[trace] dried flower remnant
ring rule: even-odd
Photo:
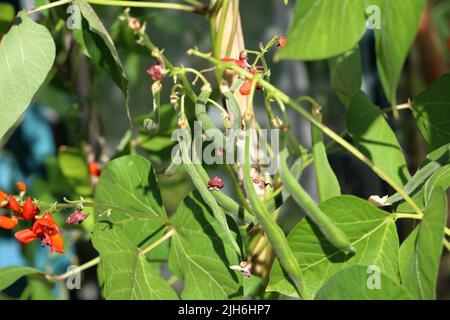
[[[147,72],[151,77],[153,81],[159,81],[163,80],[165,72],[164,67],[162,60],[158,60],[157,63],[148,69],[147,68]]]
[[[84,214],[81,210],[76,210],[75,212],[68,216],[68,217],[65,221],[65,223],[70,224],[76,224],[76,223],[80,224],[89,216],[89,212],[88,214]]]
[[[216,190],[220,189],[224,187],[222,179],[216,176],[214,178],[208,181],[208,189],[211,190]]]

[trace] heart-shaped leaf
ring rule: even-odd
[[[176,232],[172,239],[169,266],[176,275],[184,279],[184,288],[182,294],[182,299],[242,299],[243,293],[243,284],[242,275],[229,267],[233,265],[239,265],[239,258],[229,240],[207,205],[203,201],[197,191],[186,197],[180,205],[172,219]],[[229,221],[230,227],[235,223]],[[236,239],[240,239],[239,234]]]
[[[45,80],[52,66],[55,59],[55,45],[52,37],[49,31],[45,27],[33,22],[25,13],[20,13],[16,18],[12,27],[2,38],[0,44],[0,139],[2,139],[7,132],[19,119],[23,112],[27,109],[36,93]]]

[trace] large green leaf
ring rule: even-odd
[[[100,254],[102,273],[103,278],[102,285],[103,285],[102,292],[105,299],[161,300],[176,299],[178,298],[175,292],[164,280],[160,275],[157,268],[152,267],[147,261],[145,256],[139,254],[139,250],[129,237],[118,224],[112,224],[105,222],[99,222],[96,226],[93,232],[92,240],[95,248]]]
[[[350,135],[359,149],[392,179],[400,186],[403,186],[410,177],[407,167],[406,162],[399,143],[394,133],[380,111],[362,91],[353,96],[346,118],[347,128]]]
[[[429,203],[424,213],[424,217],[420,223],[402,244],[400,251],[400,272],[402,283],[409,288],[416,298],[425,299],[436,299],[436,285],[441,255],[442,255],[444,231],[447,219],[447,199],[446,194],[441,187],[435,187],[432,191]]]
[[[33,22],[26,14],[20,13],[8,33],[4,35],[0,43],[0,140],[6,133],[18,120],[24,111],[27,109],[36,93],[45,80],[53,64],[55,57],[55,44],[49,31],[45,27]]]
[[[433,150],[450,142],[450,74],[445,74],[439,78],[436,82],[419,95],[413,100],[413,113],[421,133],[428,145]]]
[[[167,220],[156,178],[149,161],[140,156],[125,156],[115,159],[106,165],[102,173],[96,188],[95,197],[95,203],[100,206],[95,209],[95,219],[97,222],[106,220],[110,222],[121,226],[134,245],[142,246],[147,245],[156,240],[162,235],[162,227],[167,221]]]
[[[398,277],[398,256],[399,244],[395,224],[390,214],[377,208],[366,201],[352,196],[340,196],[328,200],[318,205],[329,217],[331,221],[347,235],[356,251],[355,254],[347,254],[337,249],[327,241],[320,231],[307,217],[294,227],[288,236],[288,241],[302,269],[306,298],[312,299],[327,279],[342,269],[352,265],[378,265],[383,273],[396,281]],[[290,296],[296,296],[296,290],[284,274],[278,261],[275,261],[271,274],[268,291],[277,291]]]
[[[182,294],[182,299],[243,299],[243,284],[242,275],[228,267],[240,264],[239,258],[230,242],[208,207],[196,191],[186,197],[177,209],[172,221],[175,226],[176,232],[172,238],[169,265],[174,274],[184,279],[184,288]],[[233,222],[230,220],[230,228]]]
[[[74,29],[75,40],[82,46],[84,53],[90,57],[94,63],[104,69],[115,83],[122,91],[125,97],[125,105],[129,118],[128,93],[128,80],[119,56],[111,37],[94,10],[85,0],[76,0],[75,3],[79,8],[83,18],[81,29]]]
[[[329,60],[330,74],[331,85],[339,98],[344,105],[348,107],[352,96],[360,90],[362,84],[361,63],[359,46],[356,46],[355,48],[339,56]]]
[[[296,2],[295,10],[287,37],[288,41],[286,47],[280,50],[279,55],[280,59],[316,60],[329,58],[340,54],[352,49],[364,33],[366,22],[364,0],[303,0]]]
[[[5,289],[21,278],[28,275],[33,275],[40,274],[42,275],[41,271],[38,270],[34,268],[17,266],[11,266],[9,267],[1,268],[0,271],[0,291],[1,291]]]
[[[417,32],[422,11],[426,3],[426,0],[413,0],[403,1],[381,0],[367,1],[369,5],[378,5],[380,9],[380,16],[381,28],[375,30],[377,66],[383,87],[387,97],[392,104],[396,104],[396,92],[401,73],[402,68],[411,47],[413,43]]]
[[[371,276],[377,276],[372,270],[365,266],[356,265],[344,269],[332,276],[319,291],[316,296],[316,299],[321,300],[408,300],[412,299],[412,296],[408,290],[393,279],[382,273],[379,274],[379,288],[371,286],[370,279]]]

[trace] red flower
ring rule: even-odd
[[[282,48],[284,48],[286,46],[287,42],[287,40],[285,36],[279,36],[277,41],[277,45]]]
[[[253,81],[253,79],[246,79],[241,86],[239,90],[240,94],[245,96],[250,94]],[[257,82],[255,89],[259,90],[260,89],[263,87],[258,83]],[[253,74],[256,74],[257,72],[256,68],[249,71]]]
[[[88,169],[91,175],[99,177],[101,174],[101,168],[98,163],[94,162],[90,162],[88,166]]]
[[[50,247],[50,252],[64,253],[64,245],[60,230],[59,230],[58,225],[54,220],[52,216],[49,211],[46,211],[43,217],[36,220],[33,224],[32,229],[26,229],[16,232],[15,236],[17,240],[23,243],[28,243],[40,237],[42,246],[46,245]]]
[[[36,208],[33,203],[33,202],[29,196],[26,201],[24,203],[22,207],[22,213],[20,217],[20,218],[27,219],[34,219],[34,218],[39,211],[39,208]]]
[[[14,216],[13,216],[10,218],[3,215],[0,215],[0,228],[7,229],[12,229],[17,225],[18,221],[16,217]]]
[[[19,203],[17,201],[13,196],[9,196],[8,199],[8,208],[17,213],[19,213],[21,212],[21,208]]]
[[[252,83],[254,81],[251,79],[246,79],[242,84],[239,90],[240,94],[245,96],[247,95],[250,95]]]
[[[29,243],[35,240],[38,236],[30,229],[24,229],[15,233],[15,236],[17,240],[23,243]]]

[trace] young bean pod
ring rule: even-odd
[[[245,189],[256,214],[256,216],[269,239],[281,264],[293,282],[301,298],[303,295],[303,284],[301,270],[297,261],[289,245],[285,235],[280,226],[276,223],[259,197],[256,192],[254,186],[250,173],[250,156],[249,152],[250,140],[249,134],[246,134],[245,141],[245,160],[243,165],[244,175],[244,181]],[[245,127],[250,128],[250,122],[247,122]]]
[[[192,180],[196,188],[199,192],[203,199],[206,203],[211,209],[215,218],[218,222],[222,228],[236,252],[242,257],[242,252],[232,233],[228,226],[225,213],[219,205],[214,197],[207,188],[207,184],[205,184],[203,179],[197,171],[192,163],[188,152],[187,141],[190,141],[190,134],[188,130],[189,129],[185,129],[179,134],[178,139],[181,153],[184,167],[188,173]]]
[[[289,170],[286,160],[288,156],[288,152],[286,148],[285,148],[280,152],[279,161],[279,169],[281,178],[286,188],[297,203],[304,210],[308,216],[321,231],[330,243],[341,250],[350,251],[354,252],[354,249],[347,237],[339,228],[335,226],[325,213],[319,208],[310,196],[301,186]]]
[[[206,110],[206,104],[209,97],[211,93],[209,90],[203,90],[198,96],[195,106],[195,112],[197,120],[201,123],[202,129],[209,138],[213,139],[213,143],[216,148],[225,149],[226,147],[226,140],[225,136],[216,126],[209,116]],[[214,130],[214,132],[219,134],[221,138],[217,138],[213,136],[208,136],[208,130]]]
[[[214,190],[216,191],[211,192],[214,197],[219,205],[225,210],[233,214],[237,214],[239,218],[247,223],[251,223],[254,219],[253,215],[250,214],[246,209],[242,207],[232,199],[222,192],[218,190]],[[193,163],[192,165],[202,179],[205,186],[207,186],[210,179],[206,171],[196,158],[196,152],[193,152]],[[193,144],[196,145],[195,140],[199,138],[195,136]]]

